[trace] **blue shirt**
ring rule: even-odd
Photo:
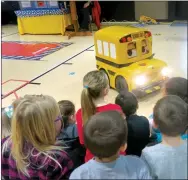
[[[148,168],[144,161],[143,161],[139,158],[135,156],[128,156],[130,155],[124,156],[120,155],[118,159],[112,162],[108,163],[100,163],[93,159],[74,170],[69,179],[151,179],[150,173]]]
[[[160,143],[156,145],[149,147],[144,148],[142,152],[141,158],[147,163],[150,169],[150,171],[152,175],[155,179],[187,179],[187,160],[188,156],[187,151],[187,143],[185,140],[182,145],[175,147],[174,147]]]

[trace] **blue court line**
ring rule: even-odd
[[[25,85],[20,87],[20,88],[17,89],[17,91],[29,84],[43,76],[48,73],[52,71],[58,67],[64,64],[66,65],[70,65],[70,63],[66,63],[69,61],[81,54],[89,49],[95,45],[93,45],[89,47],[80,52],[64,61],[57,65],[56,65],[50,69],[43,73],[37,76],[29,81],[27,85],[26,83]],[[12,94],[14,93],[12,93],[7,96],[6,97],[10,96]],[[4,99],[3,97],[2,99]]]

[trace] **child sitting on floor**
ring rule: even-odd
[[[180,97],[172,95],[164,97],[157,102],[154,108],[154,126],[159,129],[162,134],[162,142],[159,144],[150,147],[146,147],[142,152],[142,159],[146,161],[150,168],[152,176],[159,179],[187,179],[187,141],[182,140],[181,134],[184,133],[188,125],[187,115],[188,105]]]
[[[83,127],[90,117],[95,114],[99,112],[114,110],[116,110],[120,112],[122,112],[121,108],[119,105],[108,103],[105,100],[105,95],[106,97],[109,91],[109,81],[107,75],[102,71],[95,70],[88,73],[84,76],[83,81],[83,88],[81,96],[81,109],[78,110],[76,114],[76,119],[77,123],[78,133],[80,141],[81,144],[84,145],[83,134]],[[86,150],[85,162],[93,158],[93,157],[92,153],[88,150]]]
[[[19,103],[13,113],[11,128],[11,136],[7,138],[2,141],[1,168],[1,174],[4,179],[43,179],[47,180],[54,179],[63,179],[68,178],[73,167],[73,162],[65,151],[63,146],[58,145],[58,142],[56,141],[56,137],[59,132],[62,125],[62,120],[57,102],[53,98],[49,96],[37,95],[26,95]]]
[[[187,103],[188,103],[188,80],[184,78],[180,77],[175,77],[171,78],[166,82],[163,90],[164,96],[167,95],[174,95],[178,96],[182,99]]]
[[[74,170],[69,179],[151,179],[148,167],[142,160],[135,156],[127,156],[119,155],[120,151],[125,152],[127,145],[127,123],[119,112],[115,111],[108,111],[104,112],[98,113],[90,118],[86,123],[84,127],[84,141],[86,146],[91,152],[95,157],[89,161],[81,166]]]
[[[58,138],[65,139],[71,139],[78,138],[77,128],[75,122],[76,122],[75,117],[75,108],[74,104],[70,101],[66,100],[63,100],[58,102],[59,106],[63,121],[63,129],[62,129]]]
[[[2,108],[2,139],[7,137],[11,135],[11,124],[13,113],[14,110],[15,112],[15,109],[22,98],[21,98],[14,100],[14,102],[12,103],[13,104],[5,108]]]
[[[80,144],[78,135],[77,131],[77,127],[75,123],[75,107],[73,103],[71,101],[67,100],[63,100],[58,102],[61,114],[63,121],[63,127],[58,137],[56,138],[59,140],[63,140],[65,144],[68,147],[64,150],[66,150],[73,161],[74,163],[74,168],[75,168],[83,164],[84,162],[85,152],[85,148]]]
[[[128,146],[126,152],[127,155],[135,155],[140,156],[143,148],[149,143],[150,132],[150,128],[148,119],[146,117],[137,115],[136,112],[138,108],[138,101],[136,97],[133,93],[129,92],[122,92],[116,97],[115,102],[115,103],[119,105],[122,109],[124,113],[125,115],[126,113],[126,117],[128,128],[128,140],[127,142]]]
[[[187,103],[188,103],[188,80],[184,78],[180,77],[172,77],[174,78],[170,78],[164,85],[163,92],[163,96],[170,95],[176,95],[180,97],[182,99]],[[159,130],[155,128],[153,128],[153,131],[156,133],[157,137],[157,143],[160,143],[162,140],[162,136]],[[188,137],[188,133],[186,132],[185,131],[182,135],[182,139],[187,139]],[[149,118],[151,122],[151,126],[152,125],[153,117],[153,113]]]
[[[11,120],[13,112],[13,107],[11,106],[9,106],[5,108],[2,108],[2,139],[7,137],[10,136],[11,132]]]

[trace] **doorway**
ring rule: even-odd
[[[111,21],[109,20],[121,21],[125,21],[123,20],[130,21],[135,21],[135,8],[134,1],[99,1],[101,8],[102,13],[101,14],[101,20],[106,19],[104,20]]]
[[[176,20],[188,20],[188,1],[169,1],[168,4],[169,9],[168,12],[169,20],[173,21]]]

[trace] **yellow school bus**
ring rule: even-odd
[[[115,26],[111,26],[100,30],[95,33],[94,39],[96,56],[97,68],[102,71],[106,73],[109,79],[111,87],[116,89],[119,91],[127,89],[127,90],[131,91],[138,96],[142,96],[144,95],[160,89],[163,83],[168,77],[169,70],[166,63],[161,60],[153,58],[152,49],[152,36],[151,32],[145,29],[141,28],[131,27]]]

